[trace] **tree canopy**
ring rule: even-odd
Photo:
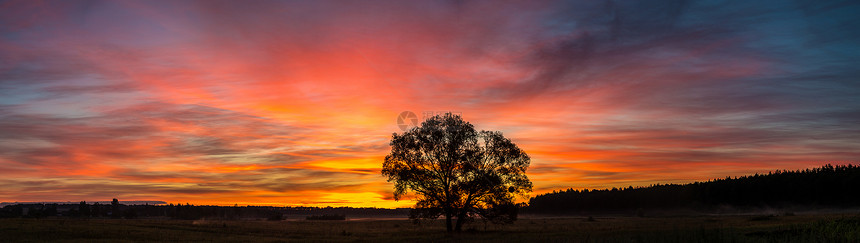
[[[530,157],[501,133],[497,131],[476,131],[473,125],[463,120],[460,116],[448,113],[429,118],[420,125],[400,134],[394,133],[390,142],[391,152],[384,159],[382,174],[395,184],[394,198],[398,200],[411,191],[418,202],[410,215],[413,219],[445,217],[448,231],[460,231],[464,223],[474,217],[479,216],[497,223],[508,223],[516,220],[517,205],[515,203],[516,196],[526,197],[533,187],[525,173],[530,163]],[[452,218],[456,218],[456,225],[452,225]]]

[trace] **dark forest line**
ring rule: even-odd
[[[114,218],[118,219],[153,218],[182,219],[188,220],[197,219],[215,219],[230,220],[253,219],[282,220],[291,219],[328,220],[344,220],[348,217],[353,218],[396,218],[400,217],[406,218],[410,209],[406,208],[396,209],[371,208],[333,207],[300,207],[252,206],[218,206],[185,204],[139,205],[126,205],[115,201],[109,204],[81,202],[77,204],[59,203],[39,203],[7,205],[0,209],[0,218],[44,218],[55,217],[78,218]]]
[[[538,195],[530,199],[528,207],[523,210],[528,213],[549,214],[567,213],[572,214],[605,213],[632,213],[641,214],[646,210],[688,210],[712,212],[728,208],[743,210],[795,208],[799,209],[852,208],[860,206],[860,166],[852,165],[832,165],[828,164],[818,168],[792,171],[786,170],[778,170],[764,174],[757,174],[732,178],[718,179],[687,184],[660,184],[643,187],[616,188],[599,190],[579,190],[571,189]]]
[[[818,168],[792,171],[778,170],[768,173],[682,184],[660,184],[643,187],[633,187],[596,190],[579,190],[571,189],[543,194],[531,198],[528,205],[520,209],[520,214],[590,214],[613,213],[634,214],[642,216],[643,212],[682,210],[705,212],[714,212],[729,208],[738,209],[734,212],[746,210],[773,209],[804,209],[855,208],[860,207],[860,165],[828,165]],[[392,209],[336,207],[283,207],[261,206],[214,206],[182,204],[140,205],[127,205],[114,201],[108,204],[82,202],[77,204],[51,203],[30,203],[6,205],[0,209],[0,218],[19,217],[122,218],[223,219],[240,219],[263,218],[272,220],[293,219],[339,218],[392,217],[408,217],[410,209],[406,208]]]

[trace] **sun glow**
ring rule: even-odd
[[[174,203],[402,207],[412,205],[410,200],[393,201],[393,185],[379,174],[392,134],[402,132],[395,121],[400,112],[457,111],[479,130],[500,131],[532,157],[528,173],[537,194],[568,188],[607,188],[702,180],[781,169],[793,170],[819,166],[821,161],[842,165],[860,157],[857,125],[860,100],[856,78],[857,52],[837,51],[856,46],[855,15],[823,14],[758,5],[729,11],[696,4],[678,8],[656,4],[656,12],[641,11],[630,2],[598,7],[590,2],[451,2],[439,1],[366,3],[296,2],[260,2],[253,4],[202,1],[100,2],[82,7],[74,1],[5,1],[0,8],[0,201],[160,200]],[[759,7],[780,13],[760,17]]]

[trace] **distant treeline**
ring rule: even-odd
[[[539,195],[531,198],[527,207],[521,208],[521,213],[542,213],[553,214],[576,213],[620,213],[641,212],[645,210],[675,210],[679,209],[702,210],[712,210],[724,207],[749,208],[775,208],[798,207],[815,208],[860,207],[860,166],[852,165],[833,166],[829,164],[819,168],[793,171],[778,171],[734,178],[719,179],[682,185],[670,184],[596,190],[577,190],[571,189]],[[123,205],[115,199],[109,204],[81,202],[77,204],[49,203],[30,203],[6,205],[0,209],[0,218],[17,217],[41,218],[47,217],[94,218],[129,218],[216,219],[260,219],[279,220],[292,218],[297,219],[316,219],[331,215],[346,217],[408,217],[410,208],[392,209],[336,207],[283,207],[261,206],[203,206],[186,204],[150,205]]]
[[[793,171],[783,171],[779,170],[765,174],[720,179],[681,185],[674,184],[654,185],[643,187],[616,188],[599,190],[577,190],[571,189],[539,195],[530,199],[529,206],[523,210],[530,213],[561,213],[632,212],[655,209],[675,209],[712,210],[722,207],[751,208],[774,208],[797,207],[819,208],[830,207],[860,207],[860,166],[850,165],[833,166],[829,164],[819,168]]]
[[[257,219],[280,220],[292,218],[303,219],[308,216],[321,215],[338,215],[342,217],[406,217],[410,209],[355,208],[345,207],[283,207],[261,206],[204,206],[187,204],[149,205],[124,205],[115,201],[110,204],[90,204],[83,202],[76,204],[21,204],[7,205],[0,209],[0,218],[19,217],[35,218],[56,217],[83,218],[123,218],[127,219],[142,218],[200,219],[224,219],[228,220],[245,219]]]

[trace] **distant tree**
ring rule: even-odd
[[[390,144],[391,152],[384,159],[382,174],[395,183],[394,197],[397,201],[410,191],[415,193],[417,203],[410,216],[412,219],[445,217],[447,230],[461,231],[463,223],[477,215],[496,223],[509,223],[516,220],[517,206],[514,201],[516,196],[525,196],[532,190],[532,185],[525,173],[530,163],[529,156],[499,132],[491,131],[476,131],[473,125],[463,120],[460,116],[448,113],[429,118],[419,126],[400,134],[393,134]],[[452,225],[452,218],[457,218],[456,225]]]
[[[114,218],[119,218],[121,217],[118,199],[114,198],[111,203],[111,217]]]
[[[135,208],[131,207],[125,210],[124,210],[122,214],[123,218],[128,219],[134,219],[138,217],[137,209],[136,211]]]
[[[88,204],[84,201],[81,201],[79,205],[79,213],[81,217],[90,217],[90,208]]]
[[[42,204],[33,204],[28,207],[27,214],[26,216],[32,218],[40,218],[43,216],[42,212],[44,208],[44,205]]]
[[[91,213],[93,217],[101,217],[102,215],[102,211],[101,206],[99,202],[94,202],[94,203],[91,208]]]

